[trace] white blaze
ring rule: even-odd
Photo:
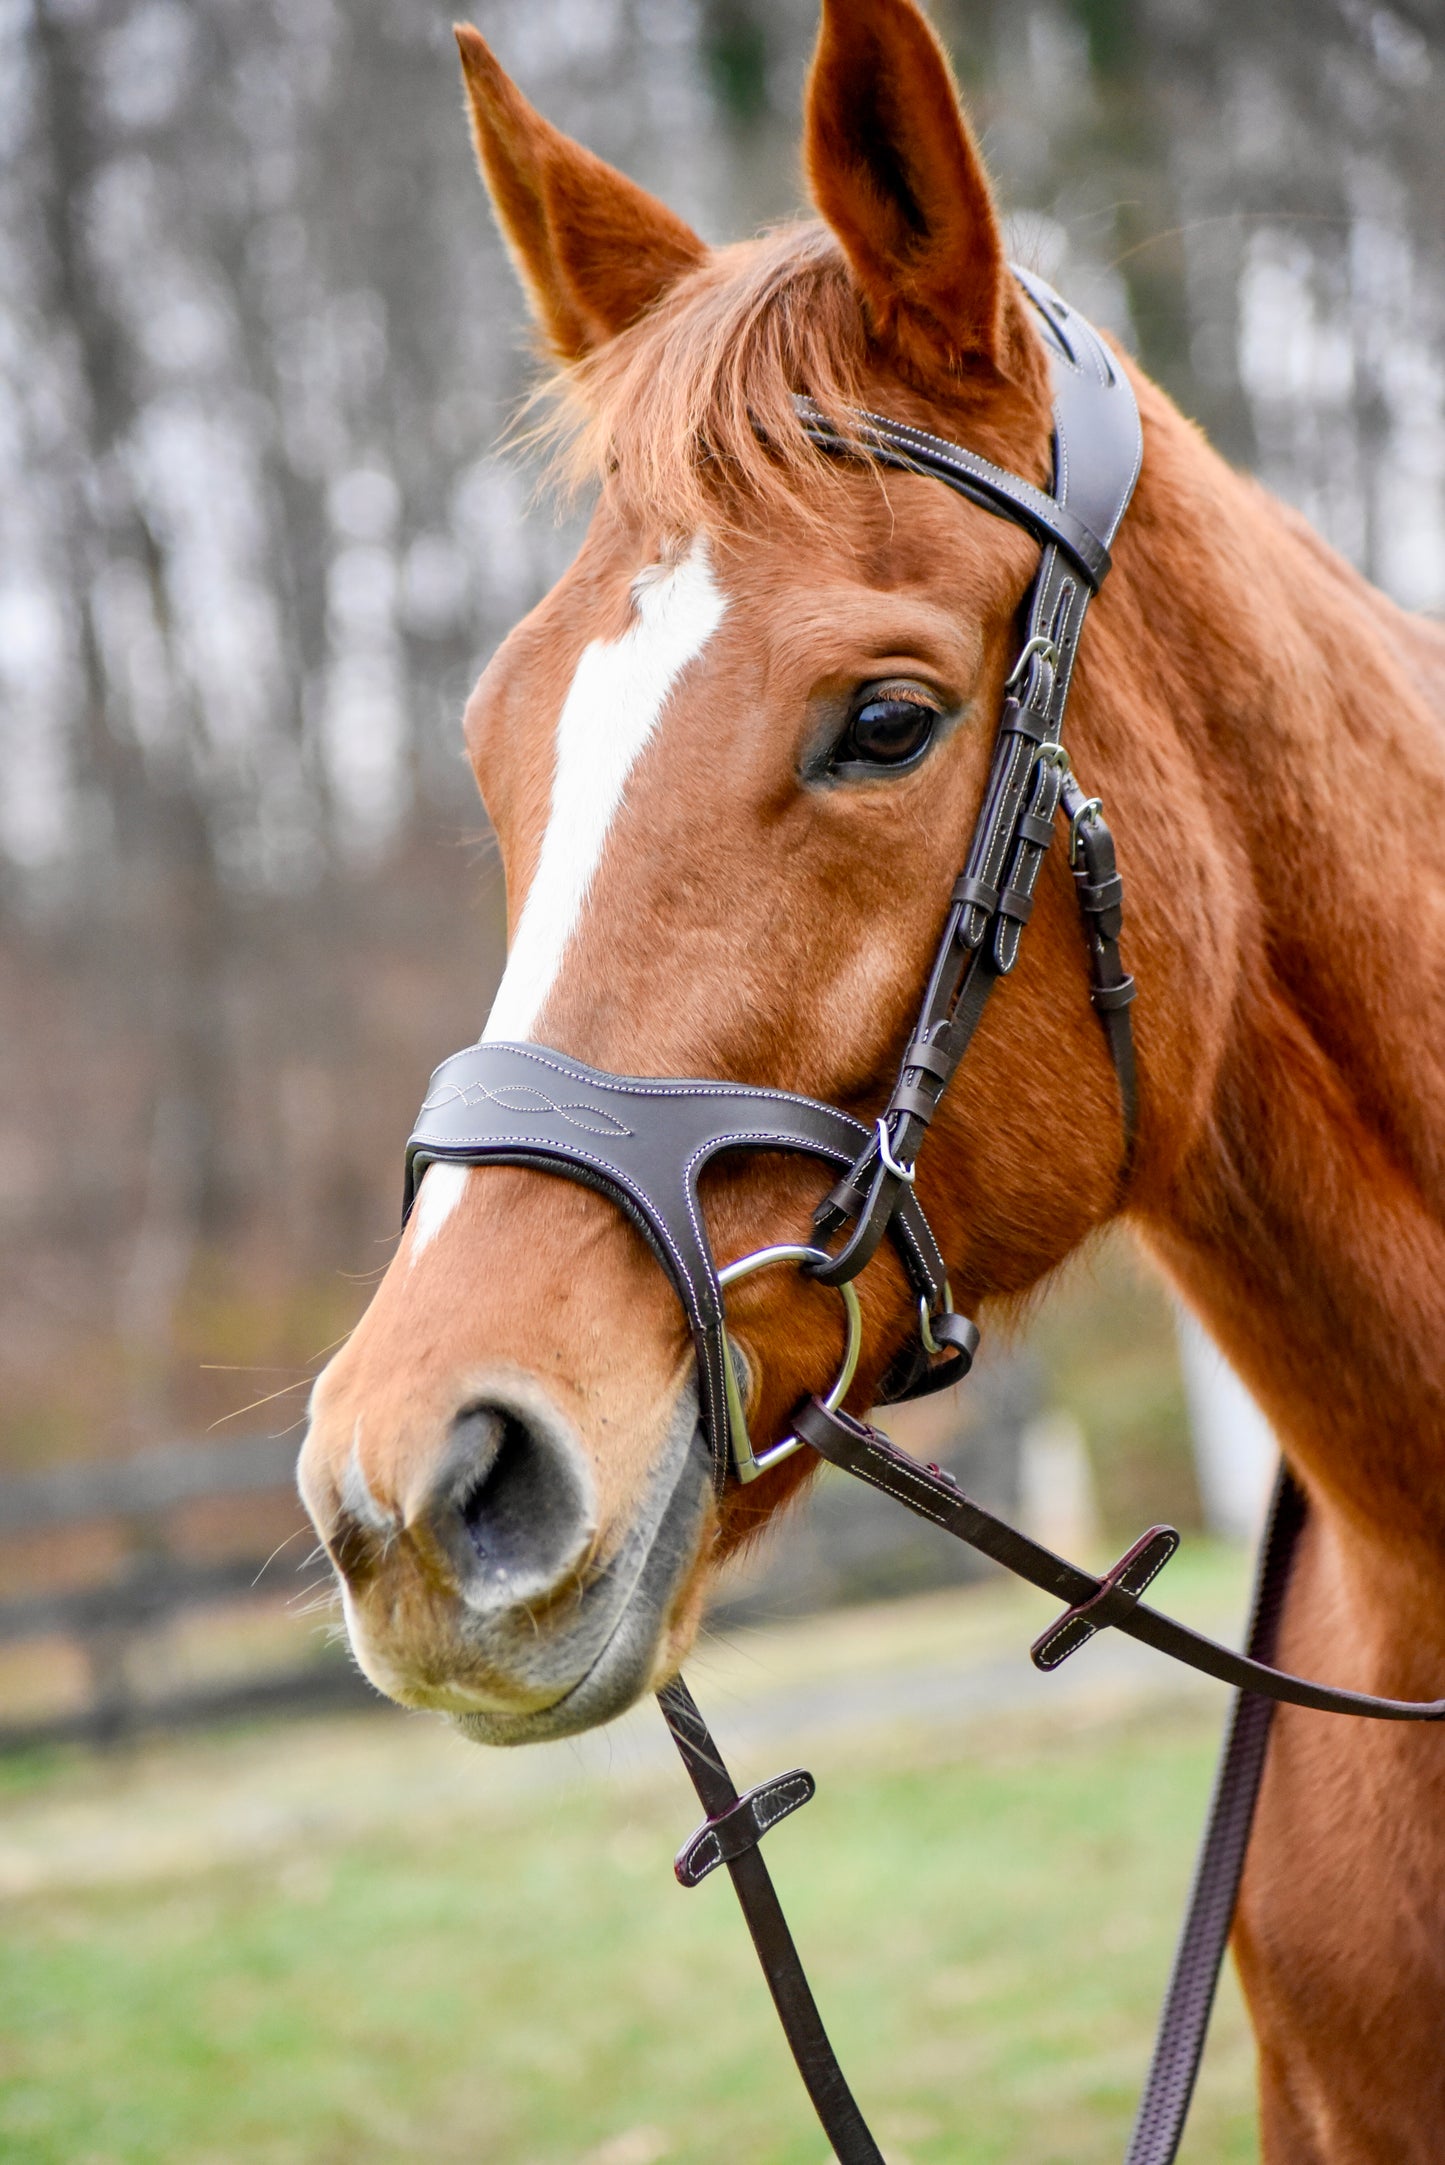
[[[409,1259],[413,1265],[461,1201],[470,1167],[434,1160],[424,1172],[409,1224],[411,1236]]]
[[[653,565],[639,574],[633,585],[634,620],[616,641],[592,641],[583,651],[559,718],[549,816],[532,882],[508,954],[506,969],[483,1033],[484,1040],[527,1040],[558,976],[567,947],[578,924],[614,818],[623,804],[626,779],[657,729],[666,701],[683,670],[699,655],[725,614],[726,601],[713,575],[706,543],[699,535],[684,558],[672,566]],[[434,1163],[421,1183],[413,1225],[411,1261],[430,1243],[461,1201],[470,1169]]]
[[[698,656],[724,615],[726,603],[712,573],[705,541],[700,536],[673,568],[649,567],[634,583],[635,619],[618,640],[590,642],[581,656],[558,722],[555,766],[549,817],[534,875],[483,1038],[525,1041],[550,991],[579,918],[630,772],[655,732],[669,694],[685,667]]]

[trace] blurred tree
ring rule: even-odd
[[[706,78],[719,111],[732,127],[744,129],[760,126],[771,113],[770,78],[772,56],[768,25],[777,12],[760,4],[760,0],[702,0],[700,47]]]

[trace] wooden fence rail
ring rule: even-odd
[[[315,1543],[294,1486],[295,1438],[259,1438],[151,1449],[126,1460],[70,1464],[0,1482],[0,1753],[65,1738],[111,1743],[143,1729],[323,1707],[380,1704],[339,1643],[326,1644],[314,1620],[297,1615],[308,1586],[329,1577],[325,1563],[297,1573]],[[757,1557],[745,1576],[731,1575],[714,1614],[729,1623],[917,1591],[976,1575],[975,1559],[857,1484],[825,1477],[806,1516],[795,1518],[786,1543]],[[950,1394],[910,1409],[890,1424],[920,1457],[948,1462],[974,1495],[1007,1515],[1019,1507],[1020,1435],[1038,1408],[1038,1382],[1030,1364],[997,1362],[969,1386],[974,1417],[963,1433]],[[46,1666],[62,1642],[81,1653],[70,1661],[69,1687],[45,1698]],[[6,1702],[7,1678],[21,1686],[23,1706]],[[197,1647],[212,1670],[194,1674]]]
[[[168,1512],[189,1501],[294,1489],[297,1448],[293,1438],[257,1437],[219,1445],[171,1445],[149,1449],[126,1459],[69,1463],[37,1473],[0,1480],[0,1541],[22,1533],[117,1518],[128,1519]]]
[[[79,1463],[0,1481],[0,1674],[23,1678],[25,1708],[7,1707],[0,1683],[0,1753],[69,1739],[111,1744],[143,1729],[330,1706],[377,1704],[376,1698],[338,1647],[324,1645],[316,1628],[294,1617],[296,1569],[269,1569],[279,1549],[288,1558],[308,1552],[313,1542],[295,1494],[295,1439],[259,1437],[218,1445],[176,1445],[150,1449],[129,1459]],[[233,1673],[154,1688],[146,1679],[171,1636],[206,1609],[221,1623],[272,1614],[282,1653]],[[86,1690],[47,1705],[44,1648],[66,1641],[83,1656]],[[198,1543],[193,1522],[198,1511],[211,1520],[210,1539]],[[29,1643],[37,1651],[31,1663],[19,1652]]]

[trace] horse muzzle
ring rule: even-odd
[[[522,1743],[565,1735],[607,1720],[649,1688],[672,1640],[712,1503],[711,1457],[691,1386],[681,1393],[650,1476],[625,1524],[600,1535],[592,1465],[572,1424],[533,1379],[510,1376],[469,1397],[414,1490],[389,1508],[377,1502],[360,1471],[354,1446],[337,1477],[327,1469],[324,1408],[302,1456],[301,1492],[337,1569],[350,1641],[361,1668],[379,1689],[404,1705],[444,1712],[479,1742]]]

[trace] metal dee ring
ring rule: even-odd
[[[784,1437],[760,1456],[754,1452],[731,1343],[723,1323],[724,1380],[728,1428],[735,1470],[740,1483],[749,1483],[802,1447],[803,1440],[794,1434]],[[838,1286],[845,1310],[846,1340],[842,1366],[823,1403],[830,1413],[838,1409],[852,1382],[861,1350],[862,1324],[858,1295],[851,1281]],[[785,1262],[821,1264],[831,1260],[826,1251],[806,1244],[781,1244],[767,1247],[732,1262],[717,1272],[719,1286],[724,1288],[762,1268]]]

